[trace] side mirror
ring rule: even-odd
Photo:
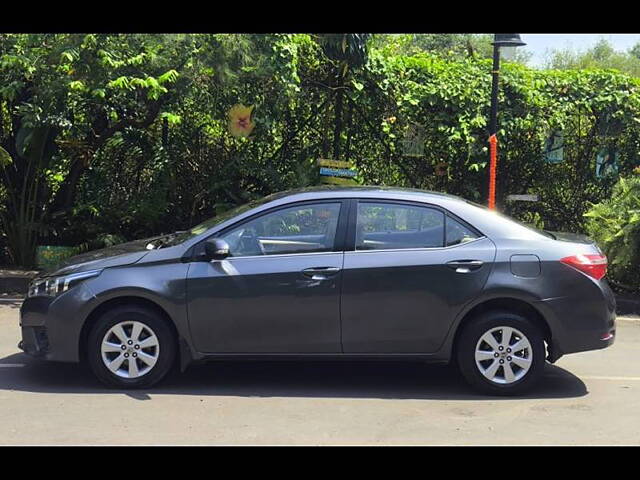
[[[229,246],[227,242],[223,240],[218,238],[214,238],[206,241],[204,245],[206,257],[210,260],[222,260],[229,256],[230,252]]]

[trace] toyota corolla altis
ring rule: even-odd
[[[415,190],[375,187],[305,189],[277,194],[230,211],[183,232],[128,243],[71,258],[61,269],[35,279],[21,308],[22,350],[51,361],[87,362],[100,381],[119,388],[149,387],[162,379],[175,364],[183,369],[194,361],[234,358],[271,359],[363,359],[406,358],[455,363],[471,385],[491,394],[517,394],[531,387],[541,376],[545,361],[554,362],[564,354],[608,347],[615,338],[615,299],[605,279],[607,257],[586,237],[545,233],[525,226],[495,212],[450,195]]]

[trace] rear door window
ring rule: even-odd
[[[447,214],[446,223],[446,246],[452,246],[468,242],[480,238],[480,235],[474,230],[468,226],[460,222]]]
[[[402,249],[443,247],[444,241],[444,214],[439,210],[432,208],[403,204],[376,202],[359,202],[358,207],[356,229],[356,250]]]

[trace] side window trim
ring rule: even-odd
[[[273,213],[295,207],[303,207],[307,205],[330,204],[340,204],[338,222],[332,250],[317,252],[301,252],[266,255],[252,255],[237,257],[229,257],[229,259],[238,258],[263,258],[279,256],[323,254],[345,251],[338,248],[345,245],[345,239],[348,221],[346,204],[348,203],[348,199],[338,198],[326,198],[328,199],[307,200],[289,203],[277,206],[250,216],[232,224],[217,232],[213,233],[202,240],[192,247],[191,261],[199,261],[203,258],[204,250],[204,243],[210,239],[219,237],[247,223]]]
[[[348,223],[346,231],[345,247],[345,251],[355,251],[355,241],[357,218],[357,214],[359,202],[357,198],[348,200],[349,206],[348,219]]]
[[[364,254],[368,253],[397,252],[422,251],[439,251],[463,247],[487,238],[483,235],[470,241],[453,245],[441,247],[416,247],[406,248],[384,249],[357,250],[349,251],[347,252],[353,254],[353,253]]]

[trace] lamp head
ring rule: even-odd
[[[527,44],[522,41],[519,34],[510,33],[512,34],[494,34],[494,40],[491,44],[500,47],[514,47],[523,46]]]

